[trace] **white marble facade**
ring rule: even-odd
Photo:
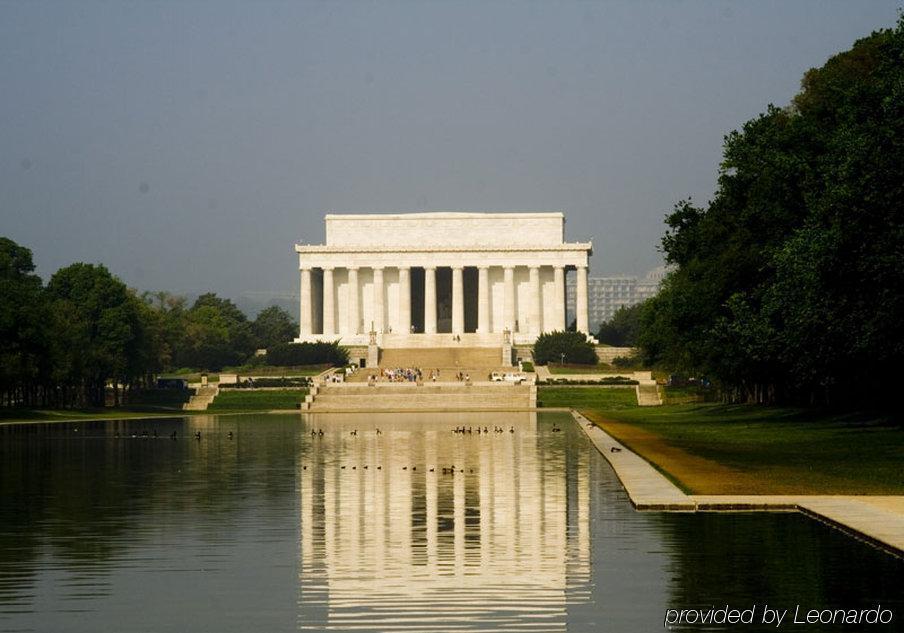
[[[297,244],[301,288],[299,341],[338,340],[347,345],[369,343],[371,331],[376,333],[378,344],[395,346],[418,345],[425,341],[450,339],[437,334],[450,334],[475,345],[500,345],[505,329],[512,333],[515,343],[530,343],[542,332],[565,329],[565,274],[577,275],[577,330],[588,333],[587,276],[591,243],[564,243],[564,215],[560,213],[432,213],[351,215],[326,215],[326,243],[318,245]]]

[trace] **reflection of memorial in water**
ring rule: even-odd
[[[541,451],[536,413],[500,413],[491,415],[431,414],[429,421],[416,414],[338,415],[310,416],[305,427],[306,450],[299,468],[301,515],[300,610],[299,628],[430,629],[528,628],[532,630],[565,630],[567,602],[580,601],[590,581],[589,471],[587,450],[565,451],[565,434],[546,435]],[[454,434],[457,425],[474,426],[488,427],[489,434]],[[324,430],[324,436],[310,437],[311,428]],[[494,434],[494,425],[505,429]],[[454,465],[455,473],[443,472]]]

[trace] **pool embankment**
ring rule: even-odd
[[[576,411],[572,410],[573,417],[594,445],[609,462],[618,478],[624,487],[634,507],[642,510],[696,511],[694,501],[653,467],[650,463],[620,443],[598,426]]]
[[[573,418],[610,465],[625,489],[632,504],[637,510],[679,512],[744,511],[797,511],[882,549],[894,555],[904,557],[904,496],[896,495],[874,496],[842,495],[687,495],[647,461],[620,443],[598,426],[576,411],[571,410]]]

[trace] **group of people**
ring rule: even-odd
[[[368,384],[375,385],[378,381],[399,382],[422,382],[425,378],[424,373],[422,369],[417,367],[411,368],[383,368],[379,374],[371,372],[368,376]],[[430,370],[427,379],[435,383],[441,377],[439,368]],[[469,373],[459,371],[456,375],[456,380],[460,382],[470,382],[470,377]]]
[[[382,371],[382,378],[391,382],[417,382],[423,379],[423,371],[419,368],[384,368]]]

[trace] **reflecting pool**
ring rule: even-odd
[[[783,513],[673,514],[634,512],[609,466],[566,413],[433,414],[211,415],[158,420],[0,426],[0,631],[281,631],[314,630],[397,631],[661,631],[667,609],[740,608],[762,607],[796,608],[892,609],[893,623],[868,627],[876,631],[902,630],[904,562],[800,515]],[[686,626],[684,630],[776,630],[775,625]],[[858,630],[851,627],[785,624],[782,628],[816,631]]]

